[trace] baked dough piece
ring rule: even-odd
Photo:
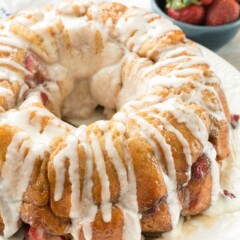
[[[176,226],[180,215],[196,215],[209,207],[216,199],[221,191],[219,185],[219,164],[229,154],[228,139],[228,126],[229,112],[219,79],[214,74],[197,46],[186,39],[183,32],[166,20],[152,13],[133,7],[129,8],[117,3],[94,3],[78,0],[63,2],[56,6],[52,5],[37,9],[28,9],[1,22],[0,50],[0,103],[1,107],[0,120],[0,145],[1,189],[0,196],[1,230],[3,235],[8,238],[18,230],[23,222],[30,225],[30,238],[37,234],[43,234],[47,240],[54,236],[86,240],[120,239],[129,240],[141,238],[141,233],[155,235],[170,230]],[[98,105],[102,105],[108,113],[116,112],[109,120],[96,122],[87,126],[74,127],[59,119],[88,118]]]

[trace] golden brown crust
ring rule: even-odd
[[[146,211],[151,208],[153,208],[160,199],[164,197],[166,193],[166,189],[162,175],[162,174],[159,168],[159,163],[156,158],[154,151],[147,141],[141,138],[139,134],[133,132],[130,137],[127,143],[132,160],[135,172],[137,187],[137,194],[139,210],[142,212]],[[146,183],[148,183],[148,187],[146,187]]]
[[[211,174],[209,171],[202,179],[191,179],[187,187],[184,189],[185,193],[185,198],[190,200],[189,201],[189,207],[183,209],[182,214],[186,216],[192,215],[196,215],[202,212],[208,208],[210,208],[209,207],[211,203],[211,191],[212,187]]]
[[[92,222],[92,227],[93,233],[92,240],[111,240],[113,239],[120,240],[122,239],[123,227],[124,223],[123,222],[123,218],[122,211],[117,208],[113,207],[112,210],[112,218],[110,222],[104,222],[101,211],[97,211],[96,217],[93,223]],[[79,240],[85,240],[85,238],[82,230],[81,229],[79,236]]]
[[[4,227],[5,226],[3,220],[1,216],[0,217],[0,234],[3,235]]]
[[[66,232],[70,222],[69,219],[62,218],[58,217],[52,213],[51,209],[49,206],[39,207],[31,203],[23,203],[21,207],[20,214],[22,220],[30,225],[35,228],[41,228],[50,233],[58,235],[64,235]]]
[[[218,122],[214,119],[212,121],[214,124],[211,129],[210,132],[210,136],[209,141],[215,146],[217,153],[217,159],[219,160],[223,160],[228,156],[230,152],[229,139],[229,123],[228,121],[224,121]]]
[[[44,206],[48,203],[49,199],[49,185],[47,177],[48,154],[47,153],[44,159],[40,159],[40,158],[35,161],[35,163],[31,178],[27,189],[24,195],[23,200],[23,201],[28,203],[32,203],[37,206]]]
[[[17,82],[14,81],[12,82],[7,79],[1,79],[0,86],[1,87],[11,90],[13,94],[13,98],[12,103],[9,103],[9,102],[4,96],[0,96],[0,105],[4,110],[8,110],[10,109],[17,103],[21,89],[22,86]],[[0,57],[3,58],[8,58],[12,61],[13,61],[22,66],[24,66],[25,55],[25,51],[21,49],[19,49],[15,47],[15,52],[5,53],[0,52]],[[24,77],[24,72],[8,64],[3,62],[4,63],[0,63],[0,67],[6,68],[11,70],[16,73],[19,77],[23,79]],[[9,47],[14,47],[10,45],[12,44],[7,44],[4,46]]]
[[[95,5],[92,9],[91,6],[88,10],[87,15],[90,19],[96,19],[96,16],[102,23],[106,23],[109,19],[111,19],[113,24],[115,25],[119,19],[125,12],[127,9],[127,7],[126,6],[119,3],[108,3],[105,2],[101,3],[97,6],[98,14],[96,14],[96,12]]]
[[[191,173],[191,178],[188,184],[188,185],[183,188],[183,202],[184,200],[182,214],[186,216],[192,215],[196,215],[202,212],[208,208],[211,204],[212,190],[213,186],[212,179],[211,168],[213,168],[212,164],[207,156],[208,155],[202,154],[192,166]]]
[[[0,136],[1,134],[0,143],[0,170],[1,170],[4,163],[6,159],[6,156],[7,148],[10,144],[12,140],[13,137],[18,130],[19,129],[6,125],[1,125],[0,128]]]
[[[155,210],[153,213],[151,213],[144,215],[143,216],[141,220],[141,225],[142,229],[145,234],[150,236],[155,235],[155,236],[163,232],[166,232],[171,230],[172,228],[171,219],[166,201],[163,201]]]
[[[185,39],[185,36],[183,32],[178,30],[174,30],[176,31],[170,31],[166,34],[164,38],[158,39],[154,39],[149,41],[145,41],[138,52],[139,56],[142,57],[148,57],[152,60],[153,60],[157,59],[159,52],[165,48],[178,44],[183,43]],[[151,51],[151,55],[147,54]],[[158,50],[153,50],[156,49]]]

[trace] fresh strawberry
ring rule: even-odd
[[[40,94],[43,104],[46,105],[46,103],[47,103],[49,99],[47,94],[46,93],[41,91]]]
[[[199,24],[203,23],[205,16],[205,8],[201,5],[197,5],[193,4],[189,6],[180,10],[176,10],[171,8],[169,10],[168,8],[167,14],[174,19],[187,23],[195,25],[199,25]]]
[[[236,129],[238,127],[240,118],[240,115],[234,114],[231,115],[231,119],[230,123],[233,129]]]
[[[223,194],[228,197],[234,199],[232,198],[236,198],[235,194],[232,193],[227,190],[223,190]]]
[[[201,0],[201,3],[206,6],[207,6],[213,3],[213,0]]]
[[[30,228],[28,234],[29,240],[44,240],[44,237],[43,239],[39,232],[36,228]]]
[[[201,179],[206,175],[209,170],[211,165],[208,158],[206,154],[202,154],[192,166],[192,178],[197,179]]]
[[[213,4],[208,7],[206,19],[206,25],[212,26],[223,25],[234,21],[238,19],[239,17],[240,12],[240,8],[238,2],[235,0],[214,0]]]

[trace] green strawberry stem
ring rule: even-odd
[[[184,8],[192,4],[201,5],[201,1],[199,0],[166,0],[166,8],[168,9],[173,8],[171,9],[179,10]]]

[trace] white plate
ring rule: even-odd
[[[240,160],[240,128],[231,132],[231,137],[232,155],[227,159],[225,168],[228,170],[223,173],[222,184],[223,188],[229,190],[237,195],[237,199],[231,200],[227,202],[219,202],[219,205],[214,207],[201,216],[196,217],[185,223],[181,222],[176,230],[170,233],[166,234],[160,239],[171,240],[200,240],[204,239],[209,240],[240,240]],[[212,68],[222,80],[223,85],[229,104],[231,113],[235,113],[240,114],[240,72],[227,62],[211,51],[203,47],[201,47]],[[51,2],[56,2],[56,0],[7,0],[0,0],[0,15],[1,17],[1,12],[13,13],[19,9]],[[118,0],[118,1],[128,5],[134,5],[146,8],[150,10],[150,0]],[[4,12],[1,10],[1,6],[5,8]],[[16,240],[20,239],[18,236]]]
[[[232,152],[231,156],[225,160],[225,171],[223,172],[221,184],[223,189],[227,189],[238,197],[235,199],[229,199],[226,201],[220,198],[218,205],[211,208],[203,214],[186,221],[181,220],[177,228],[172,232],[164,234],[162,238],[157,238],[157,240],[204,240],[202,239],[211,240],[240,240],[240,162],[240,125],[239,128],[235,130],[230,129],[230,137]],[[225,60],[210,50],[200,45],[204,55],[208,60],[213,70],[219,77],[222,81],[223,87],[229,104],[230,112],[236,114],[240,114],[240,72]]]

